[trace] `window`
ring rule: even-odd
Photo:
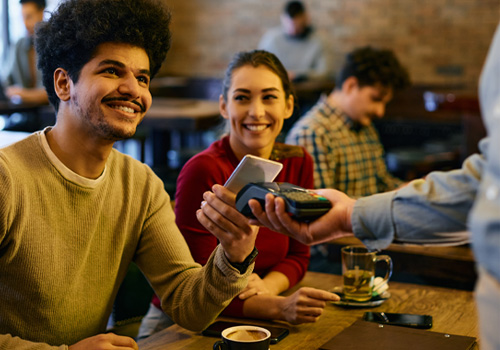
[[[18,0],[2,0],[4,1],[8,1],[8,10],[9,22],[8,20],[9,25],[8,30],[10,41],[11,43],[15,43],[18,39],[25,35],[25,29],[21,13],[21,6]]]
[[[1,25],[0,30],[0,62],[3,62],[5,49],[3,48],[9,43],[5,40],[7,40],[7,28],[8,22],[7,22],[5,14],[7,9],[7,4],[6,0],[0,0],[0,21]]]

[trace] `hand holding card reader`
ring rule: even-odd
[[[286,211],[295,219],[301,221],[311,221],[323,215],[331,209],[331,204],[326,198],[304,188],[284,182],[260,182],[258,183],[250,183],[243,187],[238,193],[236,199],[236,209],[247,217],[254,218],[248,203],[249,199],[255,199],[259,201],[262,207],[264,207],[265,201],[265,194],[270,193],[284,199],[286,206]]]

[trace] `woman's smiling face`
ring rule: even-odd
[[[222,116],[230,122],[230,144],[233,151],[240,160],[247,153],[265,158],[269,158],[276,138],[280,133],[285,119],[290,117],[293,112],[294,101],[292,95],[286,97],[280,77],[264,65],[255,66],[245,65],[234,70],[232,74],[231,83],[227,93],[227,101],[220,95],[220,108]]]

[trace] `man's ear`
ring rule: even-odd
[[[359,89],[359,82],[357,78],[353,76],[350,76],[343,82],[342,87],[342,92],[348,94],[351,92],[355,89]]]
[[[227,105],[225,100],[224,99],[223,95],[221,94],[219,97],[219,109],[221,114],[224,119],[229,119],[228,113],[227,112]]]
[[[70,99],[71,85],[71,79],[68,74],[66,70],[62,68],[57,68],[54,73],[54,86],[55,92],[61,101],[67,101]]]

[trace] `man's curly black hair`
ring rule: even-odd
[[[366,47],[358,48],[346,55],[346,60],[336,79],[336,87],[340,89],[344,81],[352,76],[356,77],[360,87],[367,86],[373,86],[379,84],[385,87],[390,87],[396,89],[404,88],[411,84],[408,73],[398,60],[391,50],[381,49],[376,49],[368,46]]]
[[[108,42],[117,43],[124,43],[143,48],[149,56],[151,76],[155,75],[160,68],[170,47],[170,12],[157,0],[69,0],[61,3],[51,16],[49,20],[38,25],[35,33],[35,45],[38,58],[38,66],[42,73],[43,83],[47,91],[50,102],[58,110],[60,100],[55,93],[53,75],[56,68],[62,68],[68,71],[70,77],[76,84],[83,66],[91,60],[98,45]]]

